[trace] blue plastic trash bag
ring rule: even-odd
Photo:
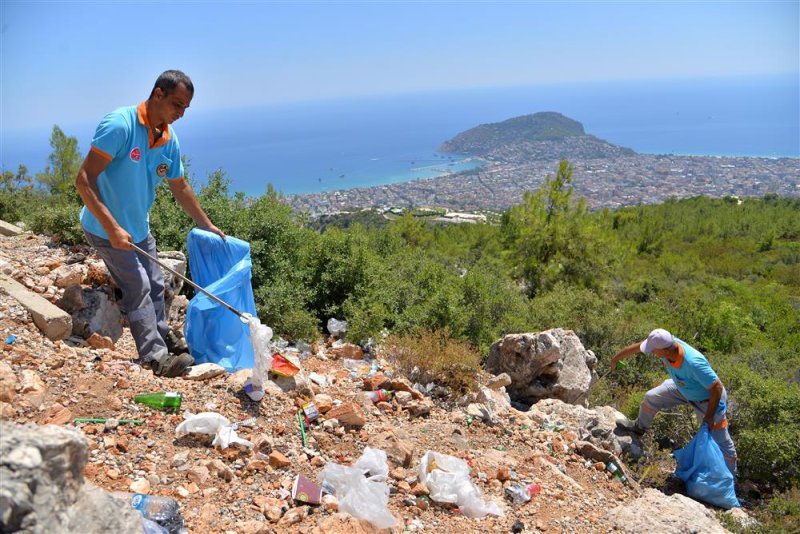
[[[255,316],[256,312],[251,280],[252,267],[249,243],[232,237],[225,240],[213,233],[194,228],[188,235],[187,246],[190,271],[194,282],[239,311]],[[244,368],[252,368],[254,363],[253,352],[248,325],[242,322],[237,315],[199,291],[188,305],[185,324],[185,338],[196,363],[217,363],[230,372]]]
[[[685,448],[672,452],[677,461],[675,474],[686,483],[687,493],[692,498],[726,509],[741,507],[735,493],[734,478],[724,460],[723,453],[711,436],[708,426],[705,422],[697,434]]]

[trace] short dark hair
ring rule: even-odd
[[[184,73],[178,70],[167,70],[160,74],[154,85],[149,98],[152,98],[156,88],[161,88],[165,95],[169,95],[179,84],[183,84],[189,92],[193,95],[194,89],[191,79]]]

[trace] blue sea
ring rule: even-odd
[[[438,153],[438,146],[458,133],[482,123],[498,122],[512,117],[542,111],[556,111],[581,122],[587,133],[641,153],[733,156],[800,157],[800,82],[796,75],[753,78],[727,78],[568,84],[527,87],[480,89],[320,101],[221,111],[206,111],[192,107],[176,125],[183,151],[190,159],[190,169],[196,183],[202,185],[210,172],[222,168],[232,183],[232,190],[252,195],[264,194],[269,183],[285,194],[317,192],[407,181],[472,168],[481,162],[456,155]],[[35,173],[43,168],[49,151],[49,128],[33,134],[18,135],[3,131],[2,168],[14,170],[23,162]],[[82,153],[87,150],[97,119],[82,125],[61,125],[67,134],[77,136]]]

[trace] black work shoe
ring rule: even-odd
[[[184,338],[180,337],[175,332],[171,331],[166,335],[165,341],[167,349],[170,354],[179,355],[179,354],[188,352],[188,346]]]
[[[163,356],[161,360],[148,362],[148,366],[153,370],[154,375],[158,376],[171,378],[181,376],[188,368],[194,364],[194,359],[188,352],[176,355],[170,354]]]
[[[618,419],[616,422],[616,426],[623,430],[640,435],[642,435],[645,433],[645,429],[641,428],[638,424],[638,420],[631,420],[627,418],[622,419]]]

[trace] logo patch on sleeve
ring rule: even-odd
[[[163,163],[157,167],[156,172],[158,176],[162,178],[166,176],[168,172],[169,168],[167,164]]]
[[[135,162],[139,162],[141,156],[139,147],[135,147],[131,150],[130,155],[130,159]]]

